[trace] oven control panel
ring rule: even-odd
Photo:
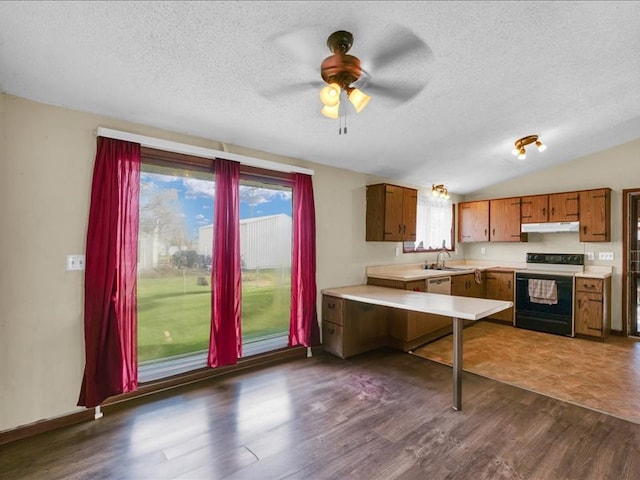
[[[542,253],[527,253],[526,262],[532,264],[549,264],[572,265],[584,265],[584,254],[564,254]]]

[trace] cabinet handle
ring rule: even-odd
[[[485,227],[484,231],[484,235],[486,238],[487,234],[487,230]]]
[[[585,288],[595,288],[595,285],[593,284],[585,284],[585,286],[584,284]]]
[[[329,309],[331,309],[335,308],[336,304],[334,303],[328,303],[327,305]]]
[[[511,289],[511,280],[508,280],[508,289]]]
[[[554,216],[555,216],[555,207],[552,207],[551,210],[551,215]]]
[[[590,297],[589,301],[591,302],[602,303],[604,302],[600,299],[592,299]]]
[[[331,327],[330,327],[327,329],[329,334],[334,334],[335,332],[335,328]]]
[[[399,224],[398,232],[399,234],[402,233],[402,226],[403,225]]]
[[[543,216],[546,215],[547,212],[545,211],[547,210],[544,206],[542,209],[542,214]]]
[[[495,227],[492,231],[492,235],[495,236]]]
[[[586,234],[587,232],[587,226],[585,225],[581,228],[583,228],[583,233]]]

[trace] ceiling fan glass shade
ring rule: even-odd
[[[328,106],[326,105],[322,108],[321,113],[327,117],[333,119],[337,119],[339,116],[339,101],[336,105],[332,106]]]
[[[320,98],[322,103],[327,107],[332,107],[336,106],[339,102],[341,89],[339,85],[335,83],[331,83],[320,90]]]
[[[348,94],[348,98],[358,113],[364,109],[370,101],[371,97],[367,95],[355,87],[354,89],[350,90]]]
[[[518,157],[517,158],[521,160],[525,159],[526,157],[526,152],[524,147],[521,147],[519,151]]]
[[[547,147],[539,140],[535,142],[535,144],[538,149],[538,151],[542,152],[546,150]]]

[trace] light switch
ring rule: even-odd
[[[586,252],[586,258],[591,261],[595,260],[595,256],[594,252]]]
[[[85,270],[85,255],[79,254],[74,255],[67,255],[66,260],[66,271],[79,270]]]
[[[613,261],[614,259],[614,253],[612,252],[599,252],[598,257],[599,260],[609,261]]]

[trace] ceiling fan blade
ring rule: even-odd
[[[257,93],[261,96],[268,99],[276,99],[281,97],[303,93],[313,95],[315,91],[318,95],[321,88],[326,84],[321,81],[309,81],[307,82],[292,83],[284,82],[281,85],[257,88]]]
[[[266,47],[267,51],[277,51],[286,59],[290,65],[303,65],[318,71],[322,59],[331,54],[326,45],[326,28],[319,26],[311,26],[275,35],[271,37],[267,40]]]
[[[369,82],[363,90],[367,94],[371,96],[374,101],[376,97],[387,98],[397,105],[409,101],[420,93],[426,85],[426,82],[418,84],[414,83],[406,83],[398,82],[388,86],[376,84],[375,82]]]
[[[405,61],[410,57],[415,57],[415,60],[422,61],[428,61],[433,57],[433,53],[424,40],[419,37],[409,30],[404,29],[398,29],[389,37],[389,41],[379,47],[376,52],[367,63],[369,70],[376,72],[396,62]]]

